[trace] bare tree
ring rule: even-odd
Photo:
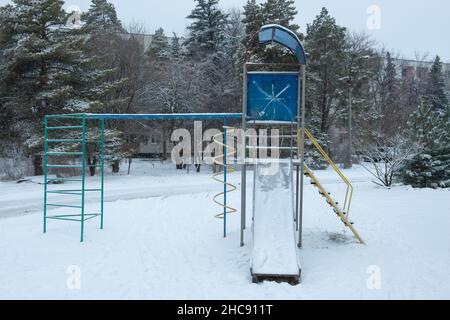
[[[402,135],[399,133],[391,137],[381,137],[374,142],[366,145],[362,150],[361,156],[362,158],[361,165],[375,178],[374,183],[380,186],[390,187],[394,181],[396,174],[400,171],[407,160],[411,158],[419,152],[421,148],[418,144],[413,143]]]

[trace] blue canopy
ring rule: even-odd
[[[306,64],[306,59],[304,50],[302,45],[299,39],[296,34],[292,31],[282,26],[275,24],[270,24],[262,27],[259,32],[259,44],[265,44],[271,42],[275,42],[289,49],[296,57],[299,64],[304,65]]]

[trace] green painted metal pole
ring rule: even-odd
[[[85,205],[85,177],[86,155],[86,115],[83,115],[82,120],[82,128],[83,126],[82,133],[82,173],[81,171],[82,177],[82,181],[81,212],[81,234],[80,241],[83,242],[84,240],[84,225],[85,219],[84,221]]]
[[[104,227],[104,166],[105,150],[104,129],[104,119],[102,119],[101,122],[101,229],[105,228]]]
[[[47,178],[48,174],[47,169],[47,161],[48,145],[47,141],[48,137],[48,133],[47,129],[48,125],[48,120],[46,115],[44,118],[44,207],[43,228],[43,233],[46,233],[47,209],[47,182],[48,184]]]
[[[227,122],[225,118],[224,123],[224,140],[223,138],[224,144],[224,194],[224,238],[226,238],[227,234],[227,183],[227,154],[227,126]]]

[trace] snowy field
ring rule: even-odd
[[[227,239],[222,238],[222,221],[213,217],[221,210],[211,201],[215,192],[221,190],[221,185],[212,180],[209,167],[201,173],[177,172],[170,166],[140,161],[134,163],[132,175],[106,176],[105,230],[99,230],[99,221],[94,219],[86,223],[86,242],[79,244],[79,223],[54,221],[48,221],[48,234],[42,235],[43,186],[35,183],[0,182],[0,298],[47,299],[129,299],[430,299],[450,299],[450,190],[415,190],[409,187],[396,186],[389,190],[381,188],[371,183],[369,174],[359,167],[344,172],[356,186],[351,218],[367,245],[358,244],[312,186],[306,186],[304,246],[299,252],[302,268],[302,283],[297,286],[273,283],[252,284],[250,273],[251,240],[250,227],[246,233],[246,247],[239,248],[239,215],[229,217],[229,235]],[[334,194],[339,190],[338,180],[330,170],[316,173],[326,187]],[[78,266],[81,276],[79,289],[66,285],[70,276],[67,272],[69,266]],[[240,205],[240,190],[230,195],[230,201],[237,209]],[[368,279],[373,279],[373,270],[379,271],[379,286],[368,286]],[[236,183],[240,183],[240,172],[235,172],[230,179]],[[95,199],[88,199],[88,208],[95,211]],[[249,213],[251,204],[251,183],[249,183]],[[97,177],[87,182],[94,187]],[[58,202],[73,200],[62,198]]]

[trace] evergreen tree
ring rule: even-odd
[[[431,68],[428,79],[425,91],[425,98],[426,102],[432,105],[434,109],[440,112],[444,112],[448,104],[448,99],[445,93],[445,83],[442,71],[443,66],[439,56],[436,56],[435,60]]]
[[[244,17],[243,22],[245,26],[245,35],[242,42],[244,47],[243,58],[244,62],[256,59],[256,55],[259,51],[259,41],[257,35],[257,33],[264,24],[262,11],[262,7],[256,3],[256,0],[248,0],[244,8]]]
[[[42,174],[40,150],[42,146],[42,119],[45,114],[68,112],[84,112],[89,108],[91,100],[86,95],[87,85],[94,76],[87,68],[89,61],[82,49],[84,40],[77,30],[65,28],[69,15],[62,9],[63,2],[58,0],[13,0],[13,5],[2,8],[2,32],[5,38],[5,44],[2,48],[2,60],[6,62],[2,65],[1,80],[5,84],[4,88],[9,94],[5,105],[7,109],[13,111],[18,130],[22,134],[22,138],[29,150],[35,153],[35,174]]]
[[[35,156],[35,174],[42,174],[41,162],[43,116],[47,114],[86,112],[92,111],[102,103],[102,96],[111,89],[111,85],[103,80],[110,75],[110,71],[99,68],[86,46],[87,35],[85,29],[67,27],[70,15],[63,10],[63,1],[57,0],[14,0],[12,5],[1,8],[2,24],[2,31],[4,43],[1,50],[2,60],[7,62],[1,65],[1,80],[5,84],[4,89],[9,93],[5,103],[6,109],[13,112],[14,122],[24,144]]]
[[[14,110],[8,102],[10,93],[2,77],[0,75],[0,142],[11,141],[17,136],[17,132],[14,129]],[[10,48],[13,41],[12,36],[13,36],[9,29],[7,22],[9,18],[14,14],[12,12],[13,8],[10,4],[1,8],[0,9],[0,74],[4,74],[6,72],[5,68],[7,64],[7,55],[5,49]]]
[[[223,42],[223,31],[225,27],[227,17],[218,7],[219,0],[195,0],[196,6],[187,18],[193,22],[187,27],[189,35],[185,43],[188,47],[189,53],[192,57],[203,58],[208,55],[217,52]]]
[[[335,19],[331,16],[326,8],[322,8],[321,12],[312,23],[307,25],[307,35],[305,41],[305,48],[309,55],[307,79],[311,94],[307,96],[307,107],[309,116],[316,116],[320,117],[318,129],[321,133],[327,134],[330,126],[336,118],[336,107],[339,100],[347,85],[347,76],[345,67],[346,57],[346,29],[337,25]]]
[[[277,24],[287,28],[294,32],[298,32],[299,26],[293,23],[293,19],[294,20],[298,12],[296,9],[294,0],[268,0],[262,4],[262,11],[263,19],[265,24]]]
[[[450,143],[450,123],[449,118],[450,112],[448,107],[446,114],[441,114],[435,110],[433,106],[422,103],[410,117],[408,124],[408,130],[411,140],[415,143],[422,145],[425,150],[437,150]]]
[[[118,19],[116,11],[114,5],[110,3],[106,0],[91,0],[92,2],[90,7],[88,11],[82,15],[82,19],[85,23],[85,27],[91,32],[101,33],[110,32],[122,32],[123,30],[120,20]]]
[[[121,61],[121,51],[123,45],[133,45],[132,41],[120,37],[123,30],[120,20],[117,18],[117,14],[114,6],[105,0],[92,0],[89,10],[82,15],[82,20],[84,24],[81,30],[86,36],[86,41],[85,50],[91,58],[90,68],[95,71],[99,76],[97,80],[92,83],[92,90],[98,94],[97,105],[91,108],[93,112],[102,112],[107,113],[114,112],[119,113],[123,111],[129,112],[128,108],[129,100],[127,94],[122,94],[126,91],[127,83],[131,80],[122,71],[124,68]]]
[[[381,100],[381,114],[386,117],[387,116],[392,115],[395,111],[398,99],[398,85],[396,67],[391,56],[390,52],[386,52],[386,63],[383,74],[383,78],[381,81],[381,94],[380,92]]]
[[[450,112],[450,108],[447,108],[446,113],[443,114],[435,110],[435,106],[423,104],[412,114],[408,123],[411,142],[422,146],[422,151],[409,161],[399,176],[403,183],[422,188],[429,187],[435,188],[440,187],[450,187],[450,123],[449,118]]]
[[[148,57],[149,56],[150,60],[154,62],[159,61],[168,60],[171,54],[169,42],[167,37],[164,32],[163,28],[158,28],[152,38],[151,43],[147,52]]]
[[[412,159],[409,162],[401,173],[400,178],[403,183],[407,185],[411,185],[416,188],[450,188],[450,143],[448,145],[438,149],[426,151],[417,155]]]
[[[183,48],[180,42],[180,39],[176,33],[173,33],[172,42],[171,40],[170,47],[170,54],[172,58],[173,59],[177,60],[182,58],[184,54],[183,52]]]
[[[228,17],[227,24],[223,34],[224,37],[222,46],[205,62],[206,80],[210,89],[210,97],[211,105],[215,105],[217,112],[231,112],[230,107],[233,105],[234,111],[238,111],[242,85],[241,84],[241,66],[239,62],[240,45],[244,34],[244,30],[241,18],[241,12],[238,10],[231,10],[227,15]]]
[[[344,161],[344,166],[349,169],[352,165],[352,161],[355,141],[365,140],[373,135],[370,124],[375,122],[377,115],[370,102],[372,92],[370,84],[374,82],[375,78],[377,63],[377,54],[375,53],[371,39],[366,34],[360,33],[347,34],[345,40],[344,59],[341,63],[343,64],[344,76],[335,81],[337,105],[333,107],[331,124],[343,127],[347,129],[347,133],[344,137],[346,141],[346,153]],[[330,147],[330,153],[334,154],[336,150]]]
[[[260,49],[258,38],[256,34],[263,25],[272,24],[278,24],[289,29],[297,34],[302,39],[302,35],[298,33],[299,26],[293,23],[297,13],[294,0],[269,0],[259,5],[253,0],[249,0],[244,8],[244,21],[246,32],[243,42],[245,49],[245,59],[260,60],[267,62],[292,62],[293,56],[288,50],[277,45],[275,46],[269,45]]]

